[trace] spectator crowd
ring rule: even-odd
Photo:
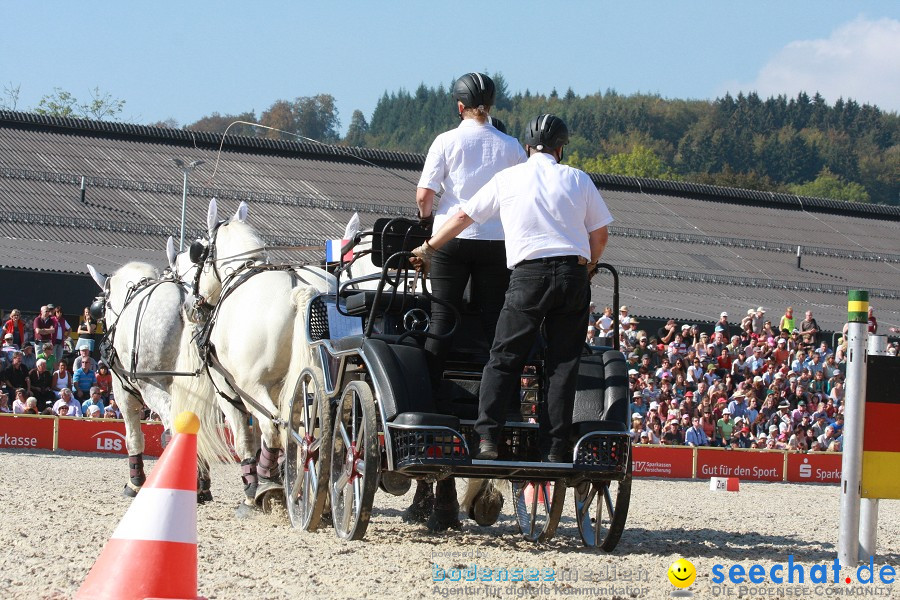
[[[97,359],[96,341],[103,336],[103,324],[91,318],[88,307],[84,309],[76,328],[72,327],[64,315],[61,307],[48,304],[32,319],[25,319],[19,309],[12,309],[2,328],[3,344],[0,350],[0,413],[29,414],[93,418],[122,418],[112,391],[112,375],[108,366]],[[145,418],[154,417],[148,413]]]
[[[709,333],[696,324],[678,324],[673,318],[655,332],[643,330],[626,306],[619,307],[620,347],[627,356],[632,440],[637,444],[651,444],[771,449],[798,451],[840,451],[843,438],[844,380],[847,356],[846,327],[835,348],[830,347],[811,310],[806,310],[802,319],[795,318],[793,308],[789,306],[774,327],[763,307],[751,308],[738,324],[732,324],[724,311]],[[591,304],[586,342],[590,345],[612,345],[614,310],[608,306],[601,313]],[[869,332],[877,332],[877,320],[869,309]],[[896,343],[888,351],[896,356]]]

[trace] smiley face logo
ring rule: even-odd
[[[671,564],[667,572],[668,577],[673,586],[679,588],[687,588],[695,581],[697,572],[693,564],[682,557]]]

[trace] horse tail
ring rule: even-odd
[[[201,466],[201,470],[216,462],[234,462],[233,454],[225,435],[223,415],[216,402],[215,389],[202,361],[197,347],[193,340],[193,328],[189,323],[183,328],[179,354],[176,363],[176,371],[183,373],[196,373],[195,376],[175,376],[172,388],[172,415],[176,416],[186,410],[197,414],[201,424],[197,440],[198,462]]]
[[[291,305],[295,313],[291,358],[289,367],[278,399],[281,416],[285,421],[290,421],[290,401],[296,392],[297,383],[303,370],[309,368],[315,372],[317,379],[321,383],[324,376],[321,367],[315,359],[314,353],[310,346],[308,327],[308,315],[310,302],[320,293],[315,286],[300,282],[291,292]],[[287,432],[283,430],[282,437],[286,438]]]

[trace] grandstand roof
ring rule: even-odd
[[[88,261],[108,273],[126,261],[139,259],[163,265],[165,237],[179,235],[182,177],[170,158],[206,161],[190,178],[186,239],[203,233],[208,200],[214,196],[231,212],[242,199],[251,205],[251,219],[269,243],[281,245],[320,245],[324,239],[339,237],[352,214],[358,212],[364,226],[371,226],[380,215],[414,214],[414,191],[424,155],[230,136],[124,124],[44,117],[32,114],[0,111],[0,223],[0,268],[85,273]],[[737,323],[749,308],[763,305],[776,323],[786,306],[793,305],[799,315],[811,308],[822,327],[839,330],[846,317],[846,290],[868,289],[880,324],[900,326],[900,209],[686,183],[593,174],[615,218],[605,259],[622,273],[622,301],[637,315],[674,318],[687,322],[716,320],[723,309]],[[595,280],[593,298],[601,306],[611,299],[605,275]],[[296,261],[319,262],[321,252],[294,252]],[[797,268],[797,245],[802,247],[802,268]]]

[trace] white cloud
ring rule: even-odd
[[[860,17],[835,29],[827,39],[793,41],[782,48],[759,72],[754,82],[747,84],[730,84],[725,88],[732,92],[755,90],[763,97],[781,94],[794,97],[801,90],[813,95],[818,90],[831,105],[839,97],[852,98],[858,102],[874,104],[885,110],[900,111],[900,21],[887,18],[872,20]]]

